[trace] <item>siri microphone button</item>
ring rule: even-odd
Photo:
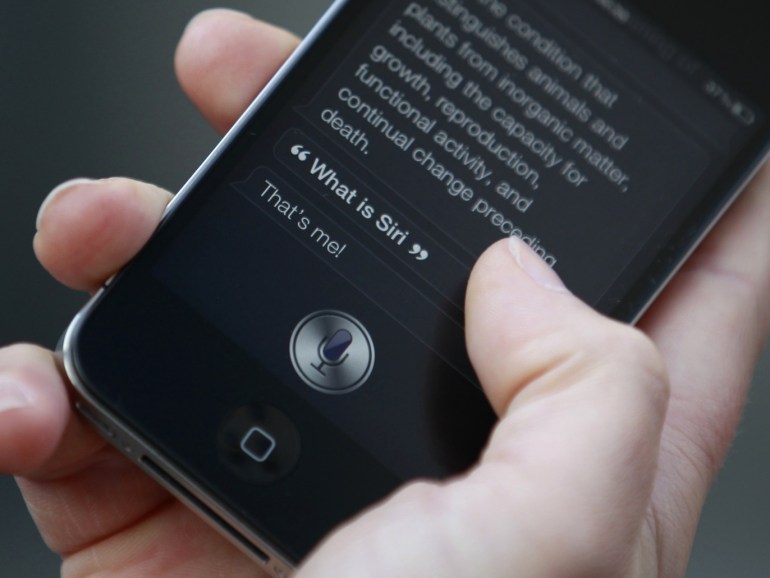
[[[298,376],[309,386],[326,394],[346,394],[358,389],[368,380],[374,366],[375,353],[371,336],[363,324],[349,314],[340,311],[327,310],[316,312],[304,318],[297,325],[290,339],[290,355],[293,366]]]

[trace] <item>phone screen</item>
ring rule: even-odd
[[[570,290],[600,311],[633,320],[725,206],[761,153],[753,143],[766,132],[766,110],[726,81],[635,8],[606,0],[394,0],[349,2],[280,83],[243,122],[239,132],[192,185],[147,250],[98,303],[79,333],[79,371],[98,397],[214,495],[297,560],[335,523],[408,478],[454,474],[474,461],[494,420],[463,350],[463,293],[474,261],[494,240],[519,237],[557,271]],[[294,447],[285,469],[265,478],[257,464],[275,448]],[[234,423],[242,454],[231,463],[211,442]],[[256,403],[275,408],[292,426],[252,427]],[[154,378],[139,386],[135,377],[114,376],[148,355]],[[287,500],[305,514],[301,538]],[[350,504],[340,512],[327,502],[343,493]],[[298,497],[313,476],[316,493]],[[211,463],[223,463],[222,474],[206,471]],[[180,343],[179,334],[196,336],[194,343]]]

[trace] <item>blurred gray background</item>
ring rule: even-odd
[[[207,0],[158,1],[75,0],[67,3],[48,0],[0,0],[0,291],[0,345],[22,340],[53,346],[69,319],[83,302],[85,296],[65,290],[49,279],[35,260],[31,248],[36,212],[47,192],[60,182],[73,177],[134,176],[176,191],[219,139],[204,123],[176,86],[172,63],[175,44],[188,20],[200,10],[216,6]],[[770,354],[760,365],[745,418],[731,454],[707,504],[687,578],[770,577]],[[52,578],[59,575],[59,560],[46,550],[32,525],[12,479],[0,476],[0,578]],[[243,10],[304,34],[329,2],[325,0],[236,0],[215,4]]]

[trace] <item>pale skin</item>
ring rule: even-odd
[[[332,534],[299,569],[300,577],[465,577],[469,576],[546,578],[683,576],[702,503],[733,438],[753,368],[768,329],[770,301],[770,172],[765,168],[635,328],[604,319],[563,289],[557,277],[526,249],[497,243],[482,256],[472,274],[467,299],[467,341],[472,360],[487,394],[501,419],[478,465],[459,479],[411,484]],[[63,557],[62,576],[69,578],[259,577],[259,568],[104,443],[71,411],[71,390],[49,351],[26,344],[0,349],[0,471],[15,474],[45,542]],[[65,185],[41,210],[34,245],[41,263],[63,284],[91,292],[132,257],[152,233],[171,195],[153,186],[124,178]],[[233,12],[211,11],[196,19],[186,31],[177,54],[177,73],[187,94],[218,130],[226,130],[297,43],[290,34]]]

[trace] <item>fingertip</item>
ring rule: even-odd
[[[250,15],[242,11],[234,9],[221,7],[216,7],[203,10],[196,14],[188,23],[185,28],[185,34],[189,31],[195,28],[198,24],[220,20],[226,22],[239,19],[246,21],[254,20]]]
[[[57,280],[74,289],[92,291],[133,257],[156,228],[171,195],[155,186],[121,178],[100,181],[74,180],[56,188],[43,203],[38,219],[38,230],[33,242],[34,250],[40,262]]]
[[[496,242],[483,253],[477,261],[471,274],[466,295],[466,307],[469,338],[483,337],[486,333],[485,328],[497,326],[505,319],[513,317],[523,318],[540,317],[556,303],[571,303],[575,300],[554,270],[520,240],[513,238]]]
[[[523,351],[538,348],[533,343],[539,341],[539,335],[555,331],[558,318],[563,318],[563,313],[556,313],[560,309],[569,309],[573,297],[564,290],[554,290],[537,281],[521,264],[524,259],[528,261],[538,258],[528,253],[526,249],[506,239],[495,243],[480,256],[472,272],[466,295],[466,336],[468,352],[481,382],[493,406],[500,415],[504,412],[519,382],[524,383],[528,379],[524,371],[524,361],[531,372],[539,372],[548,361],[535,350],[529,356]],[[547,276],[548,285],[563,287],[554,273],[554,277]],[[547,267],[544,263],[528,263],[529,268],[538,268],[541,275],[546,275],[540,268]]]
[[[499,414],[505,413],[515,399],[527,399],[555,391],[573,381],[575,376],[599,371],[621,373],[626,370],[647,376],[652,384],[645,395],[658,400],[667,400],[667,373],[661,355],[646,335],[634,328],[601,315],[567,290],[556,275],[536,254],[519,243],[511,247],[508,240],[494,245],[482,255],[472,273],[466,300],[466,335],[468,351],[480,381],[493,406]]]
[[[9,474],[23,476],[35,471],[51,458],[59,444],[66,428],[70,413],[68,398],[64,385],[56,369],[51,353],[37,347],[28,345],[17,345],[0,349],[0,471]]]
[[[533,284],[540,288],[559,293],[570,293],[553,267],[556,261],[548,257],[544,258],[527,245],[524,241],[516,237],[511,237],[499,241],[490,246],[478,259],[471,276],[469,287],[470,291],[487,289],[491,286],[503,284],[507,286],[518,283]]]
[[[62,183],[55,187],[45,198],[41,204],[36,219],[36,231],[39,231],[48,208],[59,195],[77,186],[86,186],[94,183],[93,179],[83,178],[75,178]]]
[[[226,131],[243,112],[298,44],[298,39],[289,32],[253,18],[247,14],[227,9],[213,9],[202,12],[192,19],[185,30],[176,52],[175,65],[181,86],[191,100],[220,133]]]
[[[531,248],[521,239],[515,236],[509,238],[508,245],[508,249],[520,269],[530,277],[530,279],[543,288],[548,290],[567,293],[568,291],[562,280],[553,268],[553,266],[556,262],[555,258],[545,255],[541,255]],[[551,260],[550,264],[546,259]]]

